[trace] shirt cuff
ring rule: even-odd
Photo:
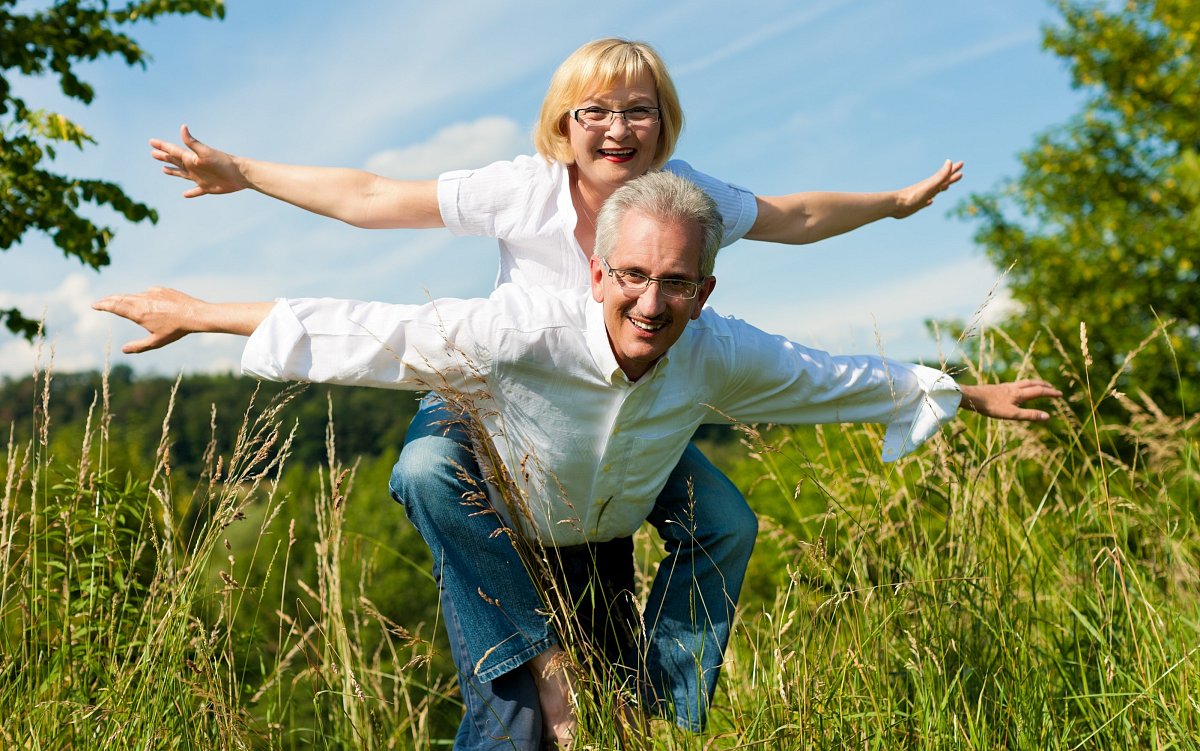
[[[287,301],[282,298],[277,298],[271,311],[248,339],[242,354],[241,367],[243,375],[248,375],[271,381],[282,381],[287,379],[287,365],[279,356],[280,354],[293,352],[295,344],[306,335],[305,329]]]
[[[938,370],[917,365],[914,372],[918,382],[917,402],[914,406],[915,413],[902,414],[888,424],[884,438],[882,456],[883,462],[893,462],[912,452],[940,430],[941,426],[955,418],[962,396],[956,382],[948,375]]]

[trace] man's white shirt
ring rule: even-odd
[[[604,326],[601,306],[584,290],[527,289],[510,284],[497,288],[488,299],[445,299],[419,306],[323,299],[280,300],[247,343],[242,359],[243,372],[272,380],[298,380],[412,390],[455,391],[469,399],[505,471],[523,494],[529,510],[526,522],[508,518],[548,545],[561,546],[603,541],[631,534],[642,524],[696,429],[702,423],[748,422],[805,423],[872,422],[886,424],[882,458],[889,462],[915,449],[955,415],[961,396],[953,379],[938,370],[874,356],[833,356],[766,333],[742,321],[705,309],[698,320],[690,322],[677,343],[637,382],[629,382],[616,363]]]

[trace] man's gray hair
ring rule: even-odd
[[[597,217],[595,245],[595,254],[607,261],[615,247],[620,226],[627,213],[632,212],[663,222],[673,222],[698,227],[701,241],[699,270],[702,278],[711,276],[724,234],[723,222],[715,201],[691,181],[669,172],[651,172],[628,182],[613,193],[604,203]]]

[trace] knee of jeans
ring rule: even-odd
[[[698,536],[706,537],[713,534],[734,545],[752,547],[756,540],[759,526],[757,516],[736,486],[723,475],[708,478],[703,490],[706,501],[697,504],[694,521]]]
[[[739,494],[738,498],[740,502],[727,504],[726,513],[724,520],[728,537],[733,544],[750,552],[755,544],[759,528],[758,518],[744,498]]]
[[[463,479],[464,473],[477,477],[478,473],[474,469],[474,458],[469,450],[456,440],[447,437],[426,435],[405,444],[389,478],[389,487],[392,497],[411,511],[413,504],[432,498],[441,498],[452,494],[455,500],[461,499],[462,495],[472,490],[472,482]]]
[[[696,535],[712,553],[724,556],[732,553],[738,557],[748,559],[755,545],[759,527],[757,516],[750,508],[740,493],[735,499],[727,499],[720,506],[720,514],[708,514],[709,518],[696,520],[697,526]]]

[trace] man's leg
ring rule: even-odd
[[[735,609],[758,530],[757,519],[736,487],[693,445],[689,445],[659,497],[649,519],[664,540],[667,554],[656,573],[644,615],[648,644],[645,659],[645,678],[659,709],[668,701],[678,725],[696,731],[703,730],[729,637]]]
[[[632,689],[640,642],[640,617],[634,593],[635,579],[632,537],[598,543],[545,550],[546,569],[538,571],[544,591],[550,592],[550,608],[564,617],[556,620],[562,639],[573,644],[573,655],[596,691],[612,693]],[[554,670],[556,661],[564,661],[565,655],[555,646],[529,663],[538,682],[547,735],[555,735],[561,742],[573,736],[576,719],[573,712],[566,716],[560,709],[574,697],[573,674],[568,670]],[[555,709],[569,720],[557,726],[546,715]]]
[[[543,746],[543,722],[538,688],[530,670],[519,667],[489,681],[480,681],[474,674],[457,614],[451,599],[443,595],[441,599],[443,618],[457,672],[465,712],[453,745],[456,751],[491,749],[509,751],[540,751]]]
[[[484,499],[480,473],[465,432],[444,407],[426,401],[409,429],[406,443],[391,477],[391,491],[431,549],[447,628],[467,710],[455,748],[539,748],[542,717],[537,705],[537,692],[525,663],[555,644],[548,621],[539,613],[544,607],[518,553],[504,533],[496,534],[503,524]],[[511,738],[497,746],[492,739]]]

